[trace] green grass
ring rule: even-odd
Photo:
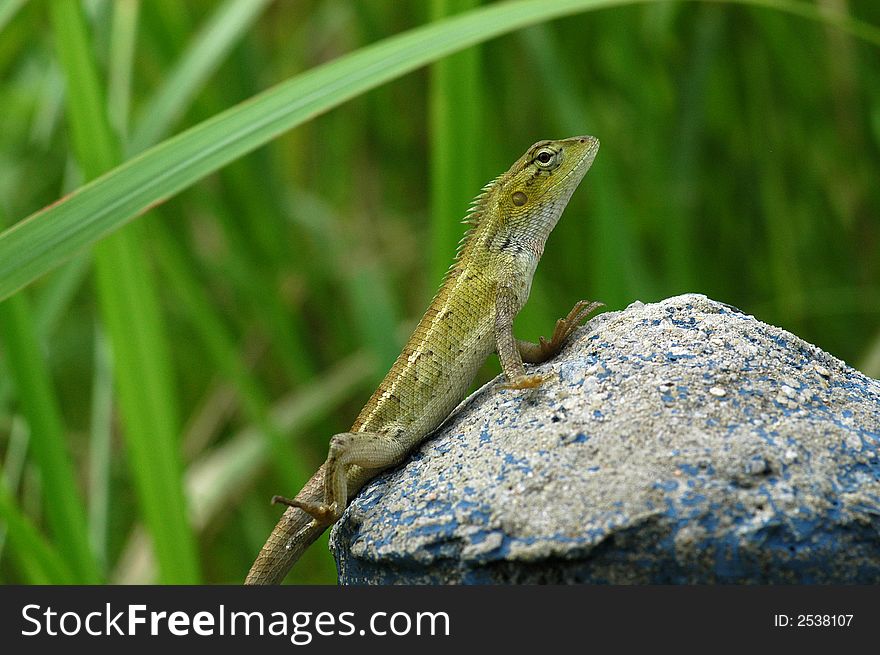
[[[22,293],[0,305],[0,334],[7,357],[10,375],[15,379],[15,396],[20,399],[22,413],[30,428],[30,445],[35,462],[39,468],[47,501],[46,506],[47,521],[56,542],[65,542],[71,559],[70,566],[84,582],[94,583],[99,580],[98,568],[90,548],[86,530],[85,513],[71,464],[58,402],[53,389],[47,368],[35,336],[36,330],[28,298]]]
[[[200,575],[194,535],[187,514],[187,507],[181,483],[182,471],[177,440],[179,429],[169,347],[162,320],[155,280],[144,251],[144,226],[138,223],[103,240],[95,248],[95,270],[101,317],[108,332],[114,364],[115,381],[124,428],[131,472],[160,566],[161,582],[197,583]],[[67,85],[66,102],[73,154],[85,179],[94,179],[120,162],[122,148],[113,133],[93,56],[88,29],[79,7],[65,0],[52,0],[51,17],[61,66]]]
[[[535,339],[580,297],[599,298],[613,309],[693,290],[736,305],[880,376],[880,192],[876,180],[880,156],[880,7],[869,0],[852,0],[841,15],[820,4],[783,0],[719,2],[636,2],[629,0],[385,3],[135,0],[31,3],[0,1],[0,213],[12,227],[0,235],[0,437],[4,476],[0,498],[0,580],[11,582],[239,582],[279,513],[266,502],[273,493],[292,494],[323,458],[330,434],[346,429],[400,347],[449,264],[470,199],[535,140],[590,132],[602,140],[599,157],[550,241],[517,331]],[[333,563],[318,545],[290,577],[294,581],[333,581]]]

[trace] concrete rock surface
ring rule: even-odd
[[[342,584],[429,583],[880,583],[880,383],[788,332],[701,295],[690,294],[599,315],[578,331],[556,359],[535,368],[554,376],[538,390],[499,390],[500,377],[477,391],[403,465],[377,478],[355,499],[333,531],[331,541]]]

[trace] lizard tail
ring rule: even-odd
[[[288,507],[261,549],[246,578],[244,585],[261,585],[280,584],[293,565],[307,548],[321,535],[328,526],[315,520],[301,509]],[[297,496],[298,499],[314,502],[323,497],[323,465],[308,482]]]

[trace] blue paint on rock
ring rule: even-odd
[[[487,583],[510,582],[653,583],[880,583],[880,384],[792,335],[704,297],[690,295],[599,316],[543,372],[558,372],[559,386],[534,392],[499,392],[487,386],[409,461],[366,486],[334,529],[332,541],[342,583]],[[707,394],[707,381],[728,391],[722,398]],[[795,398],[780,399],[783,384],[795,390]],[[673,392],[657,392],[669,380],[676,384]],[[706,346],[716,336],[724,345]]]

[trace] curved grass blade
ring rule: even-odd
[[[128,144],[128,152],[137,153],[158,142],[166,133],[176,118],[181,115],[208,78],[225,58],[228,53],[239,41],[241,37],[253,24],[271,0],[227,0],[198,31],[188,48],[159,90],[146,106]]]
[[[402,33],[310,70],[284,82],[197,125],[116,168],[67,197],[34,214],[0,235],[0,300],[144,212],[225,165],[284,132],[372,88],[467,47],[529,25],[588,10],[643,3],[638,0],[523,0],[518,2],[500,3]],[[849,16],[791,0],[717,0],[779,10],[832,25],[876,45],[880,45],[880,29]]]

